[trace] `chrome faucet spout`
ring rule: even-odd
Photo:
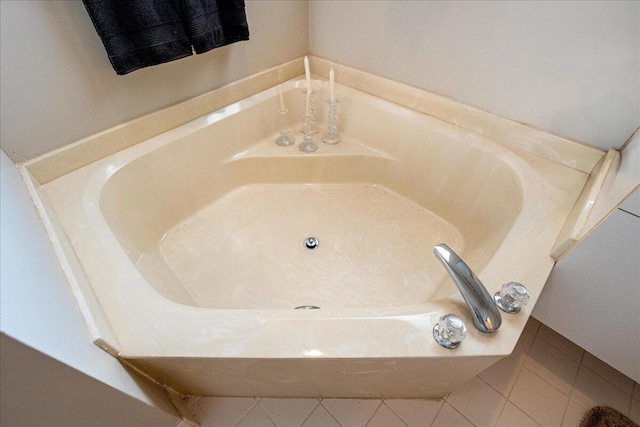
[[[479,331],[486,333],[491,333],[496,331],[500,327],[502,320],[501,315],[493,298],[476,275],[464,261],[450,248],[445,244],[440,244],[435,246],[434,253],[444,266],[451,277],[467,303],[471,311],[473,324]]]

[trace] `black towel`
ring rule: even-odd
[[[250,39],[243,0],[82,0],[105,47],[112,65],[118,75],[126,74],[141,68],[179,59],[191,55],[194,50],[197,54],[238,41]]]

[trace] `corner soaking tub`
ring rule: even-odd
[[[447,243],[474,269],[492,295],[506,281],[520,281],[529,287],[534,304],[553,264],[549,252],[588,175],[570,167],[501,145],[476,133],[339,84],[342,142],[332,147],[319,142],[320,150],[308,155],[297,150],[304,98],[295,79],[283,84],[296,146],[280,147],[273,143],[279,126],[277,88],[268,89],[55,178],[40,188],[63,240],[69,242],[62,255],[78,261],[75,271],[85,276],[95,298],[94,310],[102,311],[113,335],[110,348],[143,372],[183,394],[239,396],[440,397],[512,351],[531,309],[527,308],[517,315],[503,315],[503,325],[496,334],[485,334],[473,329],[468,308],[433,253],[434,244]],[[457,313],[469,325],[468,337],[457,350],[446,350],[433,341],[432,330],[441,314]],[[303,243],[308,236],[318,238],[319,246],[311,251]],[[322,125],[326,112],[319,104],[316,113]],[[317,310],[295,310],[299,306],[318,306]],[[323,99],[324,82],[316,81]]]

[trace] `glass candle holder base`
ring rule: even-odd
[[[311,153],[316,151],[319,147],[313,140],[313,134],[306,134],[303,139],[303,142],[300,143],[298,147],[300,151],[307,153]]]
[[[280,131],[280,135],[276,138],[275,142],[278,146],[287,147],[293,145],[295,142],[295,138],[290,135],[289,134],[289,130],[285,128]]]
[[[340,141],[340,137],[332,137],[326,134],[321,138],[321,140],[322,142],[329,145],[334,145],[339,143]]]
[[[287,117],[288,109],[284,108],[279,110],[280,115],[282,124],[282,127],[280,131],[280,135],[276,138],[275,143],[279,146],[285,147],[293,145],[295,141],[294,137],[290,135],[290,132],[287,126]]]

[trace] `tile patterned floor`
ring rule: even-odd
[[[577,427],[586,411],[595,405],[608,405],[618,410],[640,424],[640,385],[622,374],[531,317],[512,355],[502,360],[477,376],[442,400],[370,399],[294,399],[210,397],[190,400],[193,410],[201,421],[202,427],[405,427],[488,427],[492,426],[503,427]],[[179,427],[187,427],[185,423],[180,423]]]

